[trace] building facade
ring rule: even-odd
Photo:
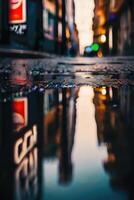
[[[15,1],[11,0],[4,2],[0,0],[1,11],[0,12],[0,47],[15,49],[40,51],[44,52],[60,54],[67,54],[68,50],[68,40],[71,41],[71,47],[74,39],[72,39],[76,28],[74,19],[75,11],[74,1],[72,0],[19,0]],[[70,19],[68,16],[68,5],[71,12]],[[70,27],[70,22],[72,23]]]
[[[104,55],[132,55],[134,50],[133,39],[134,41],[134,25],[133,27],[134,19],[133,12],[134,6],[134,2],[131,0],[119,0],[121,1],[115,0],[109,0],[111,1],[103,0],[95,0],[95,7],[94,12],[95,16],[93,21],[94,41],[100,44]]]

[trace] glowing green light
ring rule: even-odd
[[[99,44],[95,43],[92,45],[92,50],[94,51],[98,51],[100,47]]]

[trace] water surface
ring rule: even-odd
[[[134,157],[133,142],[134,138],[133,134],[134,128],[133,122],[134,116],[134,107],[133,102],[134,92],[134,88],[129,86],[123,86],[119,88],[109,87],[100,87],[82,86],[71,88],[47,89],[43,91],[27,91],[27,93],[11,93],[1,97],[0,106],[0,152],[1,156],[0,167],[0,182],[1,188],[0,195],[1,199],[9,199],[18,200],[22,199],[29,200],[35,199],[46,200],[69,199],[76,200],[88,199],[92,200],[103,199],[115,199],[119,200],[128,199],[133,199],[133,165]]]

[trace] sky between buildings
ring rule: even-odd
[[[93,40],[93,33],[92,28],[94,12],[94,0],[75,0],[75,19],[79,33],[80,47],[80,53],[83,54],[84,47],[88,45],[92,44]]]

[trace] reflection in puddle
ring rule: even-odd
[[[24,158],[23,160],[18,166],[15,172],[15,199],[35,199],[37,198],[38,188],[38,151],[36,147],[29,153],[29,156]]]
[[[134,94],[134,88],[126,86],[121,88],[103,87],[94,88],[88,86],[84,86],[79,88],[73,88],[55,89],[45,90],[43,94],[35,91],[23,96],[14,98],[0,103],[0,152],[1,157],[0,164],[0,184],[1,188],[0,197],[2,199],[26,200],[41,199],[55,199],[71,199],[75,200],[88,199],[115,199],[119,200],[126,199],[133,199],[134,195],[133,190],[133,165],[134,161],[133,157],[134,153],[133,148],[133,135],[134,127],[133,122],[134,116],[133,112],[134,108],[133,100]],[[9,191],[6,191],[7,186]]]
[[[77,110],[76,130],[75,147],[73,157],[76,165],[75,176],[76,177],[79,184],[79,194],[82,198],[87,197],[87,199],[90,192],[92,195],[92,189],[93,191],[95,187],[99,189],[105,189],[102,185],[100,176],[104,176],[102,167],[102,161],[106,156],[106,148],[97,148],[97,128],[95,118],[95,107],[93,103],[94,93],[94,92],[93,88],[89,87],[81,87],[78,94],[77,105],[76,104]],[[97,198],[97,193],[96,195],[96,200]],[[87,186],[88,183],[88,188]],[[99,195],[100,197],[100,192]]]
[[[20,59],[16,61],[12,61],[12,72],[10,78],[10,80],[11,84],[15,85],[19,85],[22,86],[28,84],[29,80],[29,77],[27,71],[27,61],[24,62],[24,60],[20,60]]]
[[[28,114],[28,110],[27,99],[26,97],[24,98],[14,98],[12,102],[12,108],[13,116],[13,120],[14,130],[17,131],[18,131],[27,126],[28,118],[27,120]]]

